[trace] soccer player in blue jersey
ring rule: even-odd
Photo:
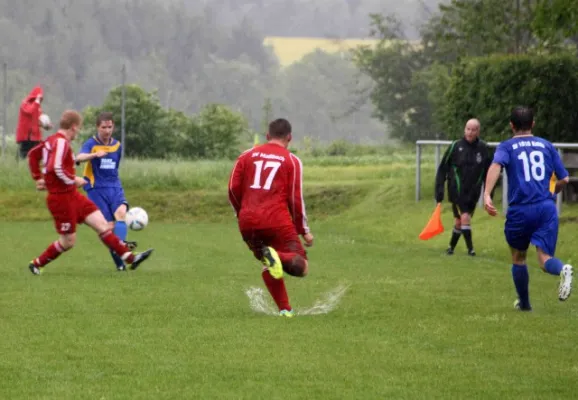
[[[102,212],[116,235],[125,242],[130,249],[136,248],[136,242],[127,242],[127,226],[125,222],[125,218],[128,206],[119,176],[119,168],[122,152],[121,143],[112,137],[114,126],[112,113],[104,112],[98,115],[96,122],[97,134],[86,141],[82,146],[77,158],[78,162],[87,161],[84,171],[85,187],[88,198],[92,200]],[[112,252],[112,256],[118,271],[125,271],[126,267],[122,259]]]
[[[484,194],[485,210],[494,217],[497,213],[490,195],[496,184],[503,167],[508,179],[508,205],[504,233],[512,255],[512,276],[518,296],[514,306],[521,311],[531,311],[528,286],[529,276],[526,261],[526,253],[530,244],[536,246],[539,264],[545,272],[560,277],[558,296],[560,301],[568,300],[572,289],[573,267],[554,257],[556,248],[558,232],[558,215],[556,205],[550,190],[550,181],[554,173],[557,180],[554,193],[559,193],[569,181],[568,174],[555,147],[549,141],[531,134],[534,123],[533,111],[527,107],[516,107],[511,111],[510,124],[514,134],[512,138],[501,143],[495,152],[493,162],[488,172]]]

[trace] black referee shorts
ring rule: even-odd
[[[455,218],[460,219],[462,214],[467,213],[471,215],[469,216],[473,216],[476,208],[477,206],[477,202],[459,202],[455,203],[452,203],[452,210]]]

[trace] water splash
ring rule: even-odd
[[[336,288],[328,292],[324,293],[322,297],[314,303],[314,305],[310,308],[302,310],[296,310],[298,315],[317,315],[326,314],[334,310],[337,306],[348,289],[350,285],[341,285]]]
[[[246,294],[249,299],[249,304],[251,309],[256,312],[271,315],[276,315],[279,313],[274,306],[273,306],[262,288],[253,287],[246,290]]]
[[[350,285],[341,285],[336,288],[323,294],[320,299],[317,300],[312,307],[301,310],[299,309],[295,309],[296,315],[316,315],[327,314],[335,309],[348,289]],[[278,312],[268,295],[262,288],[252,287],[245,291],[245,293],[249,299],[250,308],[255,312],[270,315],[277,315]]]

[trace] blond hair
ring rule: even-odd
[[[82,117],[80,113],[74,110],[67,110],[63,112],[60,121],[60,128],[66,130],[70,129],[75,126],[80,126],[82,123]]]

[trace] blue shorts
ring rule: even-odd
[[[111,188],[93,188],[88,190],[87,193],[88,198],[94,202],[101,211],[108,222],[112,222],[115,221],[114,214],[117,209],[122,205],[126,205],[128,210],[128,203],[126,200],[124,192],[122,188],[109,187]]]
[[[508,245],[517,250],[526,251],[530,244],[538,247],[545,253],[553,257],[555,253],[557,241],[559,221],[555,201],[547,200],[542,202],[533,204],[508,207],[504,232]]]

